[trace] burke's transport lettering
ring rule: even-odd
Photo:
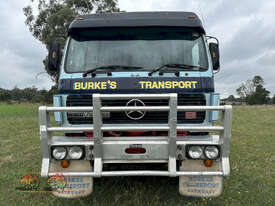
[[[198,81],[178,81],[175,80],[171,81],[139,81],[135,83],[132,87],[138,87],[138,89],[196,89],[198,85]],[[118,89],[119,85],[119,82],[113,81],[107,80],[109,81],[98,81],[92,82],[94,81],[84,82],[74,82],[74,87],[73,85],[74,90],[105,90],[110,89],[115,90],[113,89]]]
[[[180,89],[189,88],[196,88],[197,81],[140,81],[141,89],[161,89],[182,88]]]

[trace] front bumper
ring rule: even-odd
[[[39,110],[42,157],[42,163],[41,176],[46,177],[55,175],[60,172],[51,170],[51,146],[66,146],[81,145],[85,147],[86,154],[93,153],[93,157],[86,155],[85,160],[92,162],[92,171],[85,171],[62,173],[63,175],[72,176],[89,176],[93,177],[110,176],[194,176],[198,175],[213,176],[228,176],[230,171],[229,160],[229,149],[231,133],[232,115],[232,106],[177,106],[177,94],[140,94],[124,95],[93,94],[93,107],[40,107]],[[110,126],[102,124],[102,117],[101,113],[108,111],[169,111],[168,125],[153,125],[119,124]],[[185,151],[186,145],[219,145],[221,149],[220,158],[214,162],[216,166],[211,169],[199,167],[188,169],[188,160],[185,156]],[[93,112],[94,125],[90,127],[50,127],[49,112],[65,112],[67,111],[88,111]],[[177,125],[177,111],[206,111],[208,110],[213,111],[222,111],[222,126],[181,126]],[[169,99],[169,106],[139,107],[101,107],[101,99],[117,99],[124,98],[124,99],[141,98],[139,99],[153,98],[160,99],[165,98]],[[143,170],[127,171],[103,171],[103,165],[109,163],[168,163],[168,171]],[[168,131],[168,137],[103,137],[103,131]],[[94,138],[84,137],[73,137],[53,136],[51,132],[84,132],[93,130]],[[219,131],[221,135],[193,136],[177,137],[177,131],[185,131],[204,132]],[[145,154],[131,155],[124,153],[125,149],[131,145],[140,145],[148,151]],[[177,160],[180,152],[183,167],[177,167]],[[183,149],[180,151],[177,149],[180,144]]]

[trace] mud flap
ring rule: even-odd
[[[223,177],[221,176],[182,176],[180,177],[179,178],[179,193],[184,196],[199,197],[216,197],[220,195],[221,195],[223,186]],[[209,168],[204,167],[202,162],[198,160],[185,160],[182,164],[181,170],[190,171],[218,171],[220,167],[218,163],[219,162],[214,162],[213,166]]]
[[[223,178],[222,176],[183,176],[179,178],[179,193],[184,196],[201,197],[216,197],[222,194],[222,188]]]
[[[53,191],[52,194],[55,196],[62,198],[78,198],[87,196],[91,194],[93,190],[93,178],[91,177],[84,177],[76,176],[72,177],[68,176],[57,175],[49,178],[48,181],[51,186]],[[70,161],[70,166],[67,168],[62,168],[60,165],[60,161],[51,160],[51,164],[50,171],[55,172],[61,172],[65,174],[68,172],[91,172],[92,168],[89,161],[79,160],[74,161]]]

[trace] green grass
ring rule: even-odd
[[[86,198],[76,199],[62,199],[56,198],[49,193],[19,193],[14,190],[14,185],[17,180],[16,175],[40,171],[41,162],[40,145],[37,114],[38,105],[22,104],[24,105],[7,105],[1,104],[0,110],[0,205],[113,205],[198,205],[232,205],[236,206],[241,205],[275,205],[275,107],[251,107],[245,106],[233,108],[233,125],[230,160],[231,164],[231,175],[224,180],[224,191],[220,197],[211,199],[189,198],[180,196],[178,192],[178,178],[154,177],[126,177],[104,178],[96,179],[94,183],[94,193],[90,196]]]

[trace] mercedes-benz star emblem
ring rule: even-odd
[[[128,118],[133,120],[137,120],[142,119],[145,115],[146,112],[144,111],[126,111],[125,113]],[[137,99],[133,99],[128,102],[127,102],[126,106],[128,107],[139,106],[145,106],[144,102],[140,101],[142,100]]]

